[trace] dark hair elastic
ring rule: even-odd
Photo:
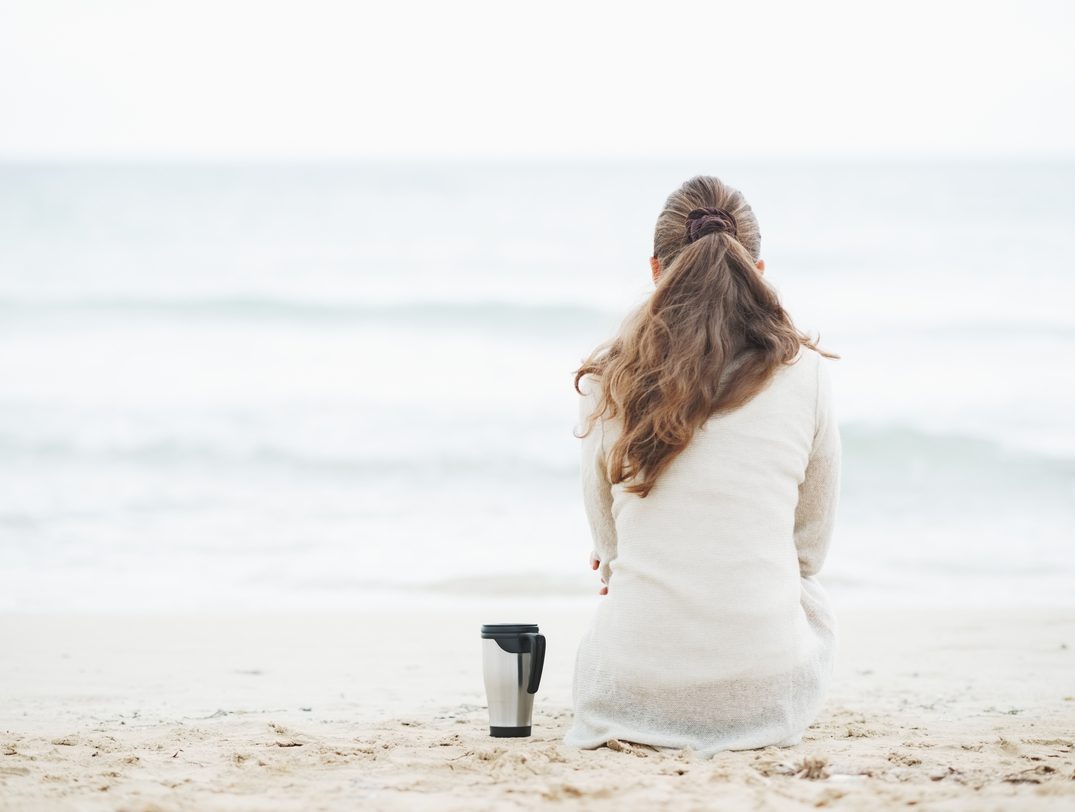
[[[734,239],[737,235],[737,223],[733,216],[724,210],[713,207],[705,207],[692,210],[687,216],[686,223],[686,233],[688,245],[705,235],[722,232],[728,232]]]

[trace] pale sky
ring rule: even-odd
[[[902,2],[791,0],[724,2],[538,2],[421,0],[366,2],[209,0],[0,0],[0,160],[132,159],[137,160],[431,160],[655,160],[712,158],[1075,158],[1075,2],[906,0]]]

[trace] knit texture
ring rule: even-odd
[[[613,421],[599,421],[582,443],[582,490],[601,573],[609,587],[578,649],[573,688],[575,719],[564,743],[591,749],[615,739],[674,749],[690,747],[703,758],[725,750],[794,745],[818,713],[826,697],[837,648],[836,625],[827,594],[815,578],[825,560],[835,520],[840,474],[840,444],[827,372],[819,354],[803,348],[793,364],[780,368],[763,391],[738,410],[711,418],[696,433],[689,446],[670,463],[645,499],[609,484],[605,459],[618,431]],[[580,409],[583,421],[593,412],[596,383],[587,377]]]

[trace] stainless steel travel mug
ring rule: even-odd
[[[540,683],[545,655],[545,637],[540,634],[536,624],[489,624],[482,626],[483,669],[490,719],[490,734],[494,737],[525,737],[531,735],[533,702]]]

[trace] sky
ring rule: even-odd
[[[914,0],[900,2],[773,0],[639,3],[544,0],[540,3],[411,0],[401,3],[248,0],[0,0],[0,160],[470,160],[889,159],[1075,159],[1075,2]]]

